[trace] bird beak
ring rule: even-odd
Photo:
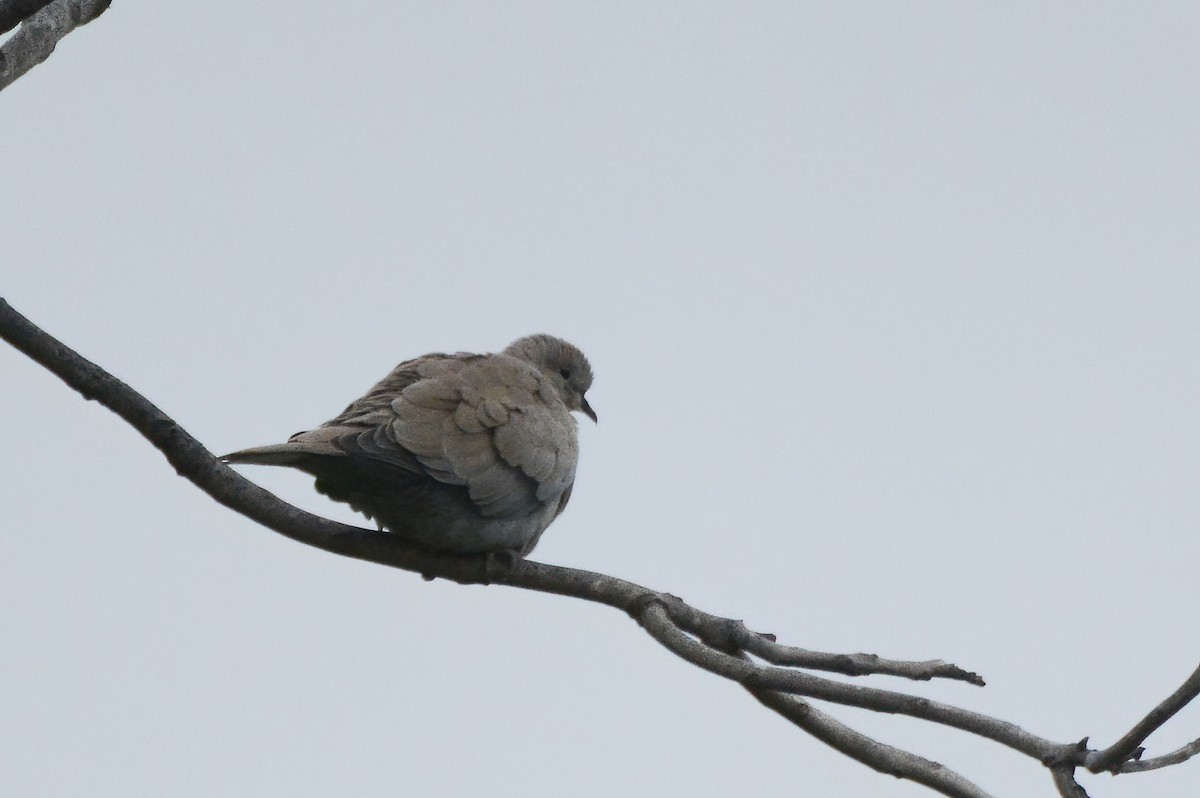
[[[596,413],[587,401],[586,397],[580,396],[581,406],[581,411],[591,418],[594,423],[598,423],[598,418]]]

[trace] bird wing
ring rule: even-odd
[[[499,517],[531,513],[557,500],[573,481],[578,452],[575,423],[566,407],[541,374],[527,362],[502,354],[432,363],[421,370],[423,379],[406,387],[391,405],[396,417],[389,427],[391,437],[420,461],[433,477],[449,483],[466,485],[472,502],[484,516]]]
[[[507,355],[438,355],[425,356],[402,364],[337,417],[316,430],[297,434],[284,447],[302,447],[305,453],[365,457],[444,484],[464,486],[474,507],[483,517],[509,517],[530,514],[549,504],[565,505],[562,499],[573,483],[578,453],[575,421],[546,380],[529,363]]]

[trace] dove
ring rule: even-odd
[[[315,489],[376,521],[380,528],[432,550],[457,553],[504,553],[521,558],[531,551],[548,525],[564,510],[572,492],[578,457],[577,424],[572,410],[598,420],[585,395],[593,380],[591,366],[581,350],[563,340],[543,333],[520,338],[497,354],[431,353],[402,363],[340,414],[314,430],[296,433],[286,443],[245,449],[223,456],[225,463],[288,466],[316,476]]]

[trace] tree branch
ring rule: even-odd
[[[1088,794],[1073,776],[1075,768],[1068,765],[1057,765],[1050,768],[1053,782],[1057,790],[1062,798],[1089,798]]]
[[[1142,772],[1179,764],[1195,756],[1200,754],[1200,739],[1196,739],[1190,743],[1168,754],[1150,759],[1146,759],[1126,761],[1120,768],[1120,773],[1129,773]]]
[[[109,7],[111,0],[54,0],[48,3],[37,0],[0,0],[0,32],[7,31],[21,21],[21,28],[0,46],[0,90],[2,90],[52,54],[59,41],[74,29],[95,19]]]
[[[802,699],[770,691],[746,688],[760,703],[781,715],[814,737],[840,752],[881,773],[921,784],[952,798],[991,798],[989,794],[957,773],[941,764],[877,741],[852,729],[813,707]]]
[[[758,666],[700,642],[685,633],[674,621],[664,605],[682,603],[674,596],[664,596],[661,602],[650,602],[639,620],[651,635],[675,654],[697,666],[749,688],[806,696],[891,714],[902,714],[947,725],[991,739],[1040,760],[1061,756],[1065,747],[1027,732],[1013,724],[923,698],[879,689],[841,683],[782,668]]]
[[[1125,764],[1139,759],[1143,750],[1141,746],[1150,735],[1191,701],[1200,693],[1200,667],[1198,667],[1180,687],[1153,709],[1128,732],[1110,747],[1087,758],[1086,767],[1093,772],[1109,771],[1114,773],[1122,771]]]
[[[744,651],[774,665],[806,668],[839,673],[852,676],[869,675],[888,675],[922,681],[940,678],[963,681],[978,686],[984,686],[984,680],[977,674],[941,660],[931,660],[920,662],[885,659],[873,654],[841,654],[810,651],[802,648],[777,644],[774,634],[753,632],[741,621],[719,618],[696,611],[675,597],[669,597],[669,607],[673,619],[685,630],[701,637],[707,643],[725,650]]]
[[[887,675],[923,681],[939,678],[958,680],[982,687],[986,684],[981,676],[941,660],[932,660],[917,662],[885,659],[873,654],[840,654],[810,651],[802,648],[778,644],[768,637],[751,632],[743,626],[736,636],[739,648],[774,665],[798,667],[834,672],[852,676],[872,674]]]
[[[958,774],[933,761],[875,741],[834,720],[795,696],[801,695],[880,712],[910,715],[988,738],[1034,758],[1049,768],[1061,796],[1087,796],[1073,779],[1076,767],[1127,773],[1179,763],[1200,751],[1200,740],[1167,756],[1141,763],[1127,761],[1132,751],[1151,733],[1200,692],[1200,669],[1111,748],[1099,752],[1087,750],[1086,743],[1062,744],[1034,735],[1011,723],[924,698],[829,680],[796,670],[801,667],[853,675],[878,674],[925,680],[942,677],[982,685],[981,677],[942,660],[906,662],[864,654],[828,654],[777,644],[774,636],[750,631],[743,622],[707,614],[668,594],[607,575],[524,560],[497,569],[489,557],[429,552],[390,534],[325,520],[290,505],[226,467],[167,415],[127,385],[38,328],[0,299],[0,336],[90,400],[98,401],[125,420],[164,454],[175,470],[222,504],[291,539],[333,553],[462,583],[495,583],[598,602],[625,611],[663,645],[687,661],[741,685],[763,704],[830,746],[879,771],[920,783],[953,798],[986,798],[987,794]]]

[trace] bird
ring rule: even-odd
[[[285,443],[244,449],[222,456],[224,463],[288,466],[315,476],[317,491],[373,519],[381,529],[433,551],[461,554],[502,554],[515,560],[529,554],[545,530],[565,508],[572,494],[578,457],[577,411],[599,421],[585,396],[594,378],[585,354],[569,342],[544,333],[518,338],[498,354],[431,353],[401,363],[338,416],[310,431],[296,433]]]

